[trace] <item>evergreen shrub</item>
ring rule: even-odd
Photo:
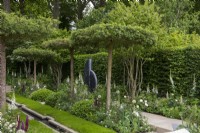
[[[44,88],[43,88],[41,89],[40,89],[36,91],[34,91],[34,92],[30,94],[30,98],[36,101],[45,102],[47,97],[52,94],[56,92],[54,92],[48,89]]]
[[[143,69],[144,71],[144,82],[146,87],[148,84],[152,87],[153,85],[158,87],[159,92],[165,96],[166,92],[171,92],[187,96],[198,96],[200,93],[200,80],[198,80],[200,77],[200,49],[187,48],[186,49],[176,50],[164,50],[156,52],[152,55],[152,59],[154,60],[148,61],[146,62]],[[171,70],[171,74],[174,84],[175,87],[173,88],[169,78],[170,74]],[[195,89],[195,92],[192,92],[192,88]]]
[[[95,107],[94,106],[94,101],[92,100],[82,100],[77,102],[71,107],[70,111],[71,113],[79,117],[89,120],[95,121],[96,117],[95,113],[96,111]]]
[[[57,93],[52,93],[49,95],[48,96],[45,101],[45,105],[46,104],[52,107],[56,107],[54,106],[56,105],[59,98],[62,92],[55,92]]]

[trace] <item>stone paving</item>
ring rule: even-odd
[[[142,112],[142,115],[147,118],[148,123],[154,127],[156,128],[157,132],[158,133],[165,133],[173,131],[175,131],[178,126],[182,124],[182,121],[177,119],[173,119],[158,115],[144,112]]]

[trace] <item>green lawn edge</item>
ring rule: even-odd
[[[38,121],[33,119],[29,119],[29,123],[28,132],[26,133],[54,133],[56,132],[52,129],[48,127],[42,123]],[[26,119],[26,114],[22,113],[24,112],[19,111],[18,113],[20,116],[20,118],[24,123]]]
[[[26,105],[29,108],[43,115],[47,115],[53,117],[55,120],[56,121],[74,130],[79,132],[80,133],[116,133],[115,131],[101,126],[89,121],[87,121],[78,117],[75,116],[65,111],[59,110],[51,107],[47,105],[43,105],[40,103],[24,97],[22,96],[16,95],[16,100],[18,103]]]

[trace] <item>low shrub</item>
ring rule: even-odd
[[[55,108],[59,109],[60,110],[68,111],[74,103],[73,98],[70,97],[70,92],[60,91],[60,94],[57,100],[57,102],[55,106]]]
[[[49,95],[48,96],[45,101],[45,105],[46,104],[52,107],[56,107],[54,106],[56,105],[59,98],[61,94],[61,92],[55,92],[57,93],[52,93]]]
[[[95,114],[96,110],[94,106],[94,101],[92,100],[82,100],[77,102],[71,107],[70,111],[71,113],[77,116],[85,119],[94,121],[96,119],[96,115]]]
[[[48,89],[44,88],[40,89],[36,91],[34,91],[34,92],[30,94],[30,98],[36,101],[38,101],[45,102],[47,97],[53,93],[54,93],[54,92]]]

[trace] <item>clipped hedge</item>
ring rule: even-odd
[[[152,55],[153,60],[151,61],[146,62],[144,66],[144,81],[145,85],[149,84],[152,86],[153,84],[158,87],[160,93],[164,95],[165,95],[167,91],[170,92],[175,92],[178,94],[187,96],[191,96],[192,92],[191,92],[194,85],[194,75],[195,77],[196,90],[196,95],[200,94],[200,79],[199,81],[200,75],[200,50],[198,49],[187,48],[185,49],[173,51],[171,50],[159,51],[157,52]],[[171,74],[174,82],[175,88],[175,90],[173,90],[170,80],[169,75],[170,77],[170,71],[171,69]]]
[[[53,93],[56,93],[48,89],[43,88],[41,89],[40,89],[36,91],[34,91],[34,92],[30,94],[30,98],[36,101],[38,101],[45,102],[47,97]]]
[[[56,105],[59,98],[61,94],[61,92],[54,92],[56,93],[52,93],[49,95],[48,96],[45,100],[45,104],[51,106],[51,107],[55,107],[55,105]]]
[[[94,101],[92,100],[82,100],[77,102],[71,107],[70,111],[73,115],[83,118],[87,120],[91,120],[95,121],[97,115],[94,114],[96,114],[96,110],[94,106]]]
[[[195,95],[199,97],[200,91],[200,79],[199,81],[200,75],[200,50],[192,48],[184,48],[186,49],[172,50],[161,50],[156,52],[151,55],[152,60],[147,60],[143,68],[144,75],[143,76],[143,89],[146,90],[148,83],[151,89],[155,86],[157,86],[161,96],[165,96],[167,91],[170,92],[175,92],[180,95],[191,96],[192,94],[192,89],[194,85],[194,75],[195,77],[196,87],[196,91]],[[95,72],[97,76],[99,84],[105,84],[106,80],[107,66],[107,53],[103,52],[101,53],[85,55],[79,55],[75,56],[75,72],[76,78],[80,71],[83,74],[85,63],[87,59],[92,58],[93,62],[93,68],[92,68]],[[112,83],[117,83],[115,84],[123,85],[124,68],[122,59],[114,53],[113,58],[112,79]],[[170,71],[171,69],[171,74],[175,85],[175,89],[173,91],[172,87],[169,76],[170,76]]]
[[[104,84],[105,84],[106,80],[107,68],[107,62],[108,54],[104,52],[99,53],[93,54],[77,55],[75,56],[74,67],[76,78],[81,71],[82,76],[84,72],[84,68],[86,60],[90,58],[92,59],[92,70],[96,73],[97,77],[99,83]],[[123,72],[123,64],[121,60],[117,57],[119,56],[113,55],[113,61],[112,74],[112,78],[113,82],[115,82],[119,84],[123,82],[123,76],[122,78]]]

